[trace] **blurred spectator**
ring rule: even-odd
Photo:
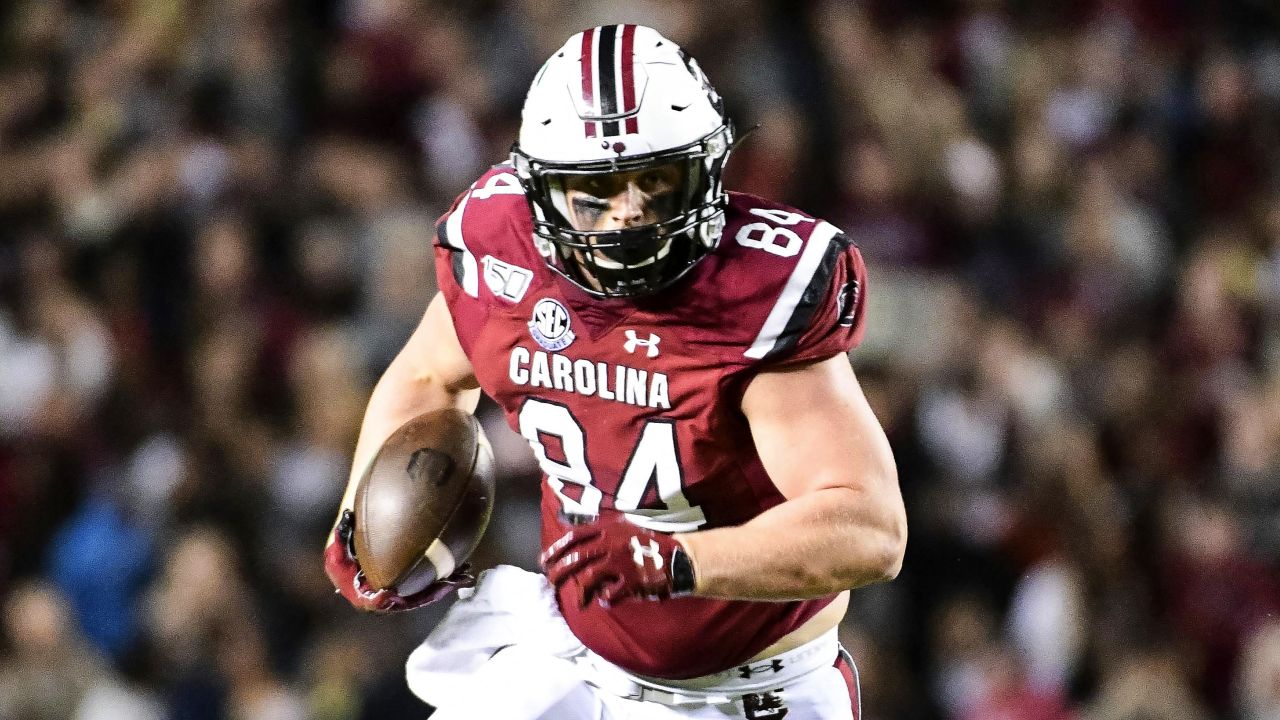
[[[1235,708],[1240,717],[1252,720],[1273,720],[1280,717],[1280,624],[1272,620],[1261,627],[1245,644],[1235,684]]]
[[[358,717],[361,694],[359,687],[361,680],[361,657],[353,638],[332,635],[319,638],[309,650],[303,664],[308,691],[306,701],[310,717],[320,720],[349,720]]]
[[[9,594],[4,605],[4,626],[6,643],[10,651],[0,664],[0,716],[22,720],[55,720],[71,717],[82,697],[97,680],[109,671],[109,666],[75,631],[76,625],[66,599],[53,587],[41,580],[17,585]]]
[[[1185,673],[1185,663],[1176,652],[1167,649],[1135,650],[1108,673],[1095,701],[1087,709],[1084,717],[1090,720],[1127,720],[1131,718],[1149,718],[1153,720],[1204,720],[1213,716],[1197,699]]]
[[[50,546],[47,574],[57,583],[73,605],[82,632],[104,653],[117,657],[123,656],[138,639],[138,606],[143,585],[151,569],[150,538],[128,521],[117,507],[106,498],[91,498],[55,535]]]
[[[153,650],[148,640],[140,639],[134,643],[127,654],[117,662],[118,674],[101,678],[84,694],[73,720],[165,720],[166,708],[157,689],[160,677],[155,666],[156,660]]]
[[[999,647],[991,654],[982,658],[982,672],[985,683],[982,694],[974,699],[967,710],[952,716],[966,720],[976,720],[996,717],[1014,720],[1069,720],[1074,716],[1066,709],[1064,699],[1053,691],[1027,681],[1017,659],[1007,648]]]
[[[69,283],[64,250],[49,237],[35,237],[25,242],[19,264],[18,291],[24,302],[18,317],[0,317],[0,358],[7,369],[0,383],[0,429],[11,435],[45,435],[60,436],[78,429],[89,411],[105,395],[112,379],[114,356],[111,340],[93,308],[88,305]]]
[[[1089,619],[1084,616],[1085,597],[1081,579],[1073,568],[1061,558],[1048,557],[1038,563],[1020,578],[1011,597],[1008,621],[1008,634],[1018,653],[1016,666],[1023,668],[1028,689],[1062,701],[1067,697],[1083,657],[1086,639],[1084,635]]]
[[[1170,618],[1184,643],[1183,662],[1202,669],[1199,679],[1202,690],[1211,703],[1223,707],[1228,704],[1230,685],[1242,643],[1254,629],[1280,612],[1280,584],[1263,561],[1249,552],[1239,520],[1227,507],[1195,498],[1170,499],[1166,517],[1169,553],[1162,563]]]
[[[505,159],[536,62],[585,25],[625,21],[650,23],[697,55],[743,130],[762,127],[735,150],[729,187],[782,199],[841,225],[869,259],[871,331],[853,360],[893,443],[913,529],[904,573],[891,587],[858,593],[841,635],[863,669],[867,718],[1262,719],[1279,717],[1274,689],[1280,555],[1280,16],[1271,2],[1062,4],[972,0],[957,3],[511,0],[464,4],[423,0],[221,0],[190,2],[23,0],[0,7],[0,335],[0,599],[6,614],[0,653],[0,717],[92,720],[421,716],[428,712],[404,690],[401,661],[439,614],[369,619],[347,611],[323,579],[318,554],[344,481],[354,433],[371,384],[416,325],[434,289],[432,223],[480,170]],[[485,403],[480,410],[509,481],[477,562],[533,565],[537,486],[523,441]]]

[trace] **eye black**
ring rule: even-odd
[[[607,201],[598,198],[584,197],[578,197],[573,200],[574,208],[585,214],[597,215],[608,209],[609,205]]]

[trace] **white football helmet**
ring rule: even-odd
[[[634,25],[607,25],[576,33],[546,62],[535,77],[524,104],[519,139],[512,151],[512,162],[525,189],[533,217],[535,244],[551,268],[596,297],[625,297],[648,294],[672,285],[719,244],[727,201],[721,178],[734,138],[732,124],[725,116],[721,99],[693,59],[653,29]],[[683,183],[656,208],[660,218],[653,224],[610,231],[582,231],[572,225],[564,184],[566,176],[630,172],[674,164],[679,168]]]

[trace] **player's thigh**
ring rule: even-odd
[[[842,649],[834,664],[809,674],[793,687],[786,689],[782,699],[788,711],[786,717],[790,720],[806,720],[810,718],[828,720],[860,720],[861,715],[858,671],[850,656]],[[771,713],[768,707],[745,713],[745,717],[755,720],[765,720],[783,715]]]
[[[626,720],[625,716],[617,715],[607,708],[599,690],[583,682],[563,693],[557,692],[558,698],[549,705],[538,703],[536,709],[526,704],[519,685],[492,689],[492,693],[506,696],[501,699],[490,697],[471,705],[437,709],[432,716],[432,720],[474,720],[488,717],[527,720]]]

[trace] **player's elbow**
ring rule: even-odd
[[[895,579],[902,568],[902,545],[880,537],[871,539],[864,533],[857,553],[850,556],[857,559],[853,562],[845,562],[824,579],[824,592],[835,592],[854,589]]]
[[[858,563],[845,569],[845,577],[841,578],[842,589],[856,587],[894,580],[902,569],[905,550],[905,533],[900,533],[895,530],[878,530],[871,532],[863,532],[860,541],[860,552],[857,553]]]
[[[878,565],[879,577],[877,581],[886,582],[895,579],[901,571],[905,557],[906,543],[906,526],[904,518],[898,527],[896,524],[894,530],[886,535]]]
[[[907,525],[905,513],[899,494],[895,493],[891,498],[883,498],[878,511],[863,515],[854,532],[851,541],[858,549],[849,556],[857,559],[856,566],[847,568],[851,587],[890,581],[897,577],[903,566],[907,540]],[[872,499],[864,497],[864,502]]]
[[[888,511],[885,524],[881,532],[881,545],[877,568],[880,574],[878,581],[889,581],[895,579],[901,571],[905,556],[908,534],[905,510],[899,494]]]

